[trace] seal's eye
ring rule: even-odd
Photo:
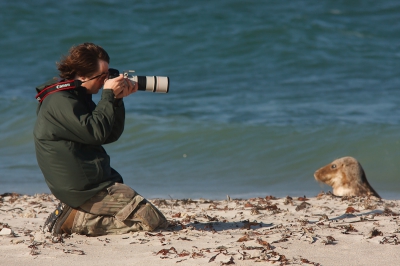
[[[337,168],[336,167],[336,164],[332,164],[331,167],[333,169]]]

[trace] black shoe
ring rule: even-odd
[[[54,225],[55,224],[57,220],[63,212],[64,207],[65,205],[61,203],[59,203],[56,208],[56,210],[51,213],[46,220],[43,227],[43,231],[44,233],[48,232],[52,232]]]
[[[52,232],[53,236],[57,236],[67,232],[61,231],[62,224],[63,225],[73,210],[74,209],[64,204],[62,212],[57,218],[52,229]],[[69,232],[68,234],[70,234]]]

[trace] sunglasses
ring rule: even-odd
[[[96,79],[104,75],[107,75],[108,77],[109,73],[110,72],[104,72],[100,74],[85,81],[83,82],[85,82]]]

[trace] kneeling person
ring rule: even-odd
[[[106,51],[101,47],[92,43],[85,43],[71,48],[68,55],[63,57],[61,61],[57,64],[61,80],[53,80],[37,87],[39,104],[37,112],[37,119],[34,130],[34,137],[37,160],[47,184],[54,195],[61,202],[54,213],[49,216],[45,223],[45,229],[55,234],[72,233],[91,235],[119,234],[143,230],[150,231],[167,226],[167,221],[162,213],[134,190],[124,184],[121,175],[110,166],[110,159],[102,145],[114,142],[120,137],[124,129],[125,113],[123,98],[137,91],[138,85],[127,80],[121,75],[113,79],[108,79],[108,66],[110,59]],[[98,93],[103,86],[102,96],[97,105],[92,101],[92,95]]]

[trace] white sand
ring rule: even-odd
[[[109,236],[89,237],[74,234],[70,237],[57,239],[41,232],[41,227],[50,212],[54,210],[58,202],[52,195],[42,194],[33,196],[15,195],[4,195],[0,197],[0,265],[242,265],[398,265],[400,260],[399,236],[400,232],[400,200],[381,200],[374,198],[339,198],[323,193],[305,201],[298,197],[274,199],[270,197],[224,201],[198,200],[151,200],[166,216],[174,224],[167,230],[147,233],[143,232]]]

